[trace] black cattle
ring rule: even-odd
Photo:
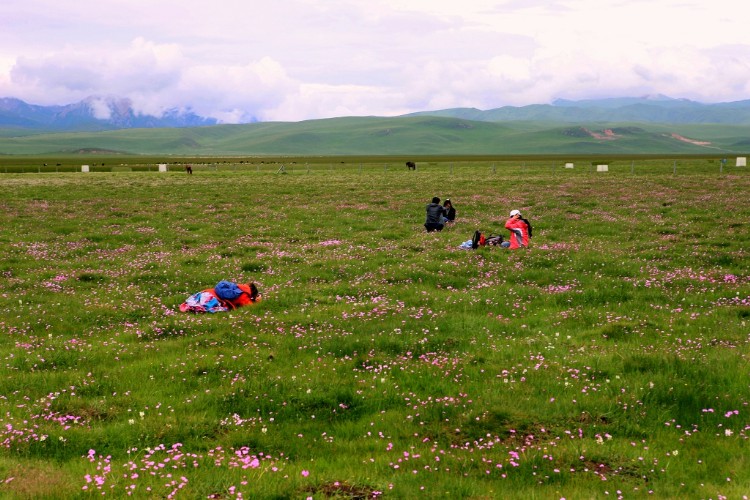
[[[409,170],[416,170],[416,164],[412,161],[408,161],[407,160],[406,165]]]

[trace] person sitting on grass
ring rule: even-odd
[[[444,212],[443,221],[442,219],[443,224],[449,223],[454,221],[456,216],[456,211],[452,204],[451,199],[446,199],[443,204]]]
[[[440,197],[434,197],[431,203],[426,206],[426,221],[424,226],[428,232],[441,231],[445,224],[442,222],[445,211],[444,207],[440,205]]]
[[[501,243],[501,247],[513,249],[527,248],[529,243],[529,239],[531,236],[531,226],[527,219],[523,219],[519,210],[514,209],[510,213],[510,218],[506,221],[505,226],[510,232],[510,236],[509,241],[505,241]]]

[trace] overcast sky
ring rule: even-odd
[[[291,121],[338,116],[363,115],[391,116],[416,111],[461,107],[491,108],[549,103],[558,98],[577,99],[661,94],[704,102],[723,102],[750,99],[750,6],[736,0],[165,0],[2,0],[0,7],[0,97],[16,97],[33,104],[70,104],[92,95],[130,97],[139,112],[158,115],[165,109],[191,107],[196,113],[232,123],[254,119]]]

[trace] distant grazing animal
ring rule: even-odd
[[[416,164],[412,161],[408,161],[407,160],[406,165],[409,170],[416,170]]]
[[[186,164],[185,167],[187,173],[191,175],[192,175],[193,171],[192,170],[192,166],[190,164]]]

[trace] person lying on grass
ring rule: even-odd
[[[204,290],[193,295],[180,305],[180,311],[185,312],[203,313],[207,312],[209,313],[222,312],[257,303],[262,299],[255,284],[251,282],[246,284],[238,284],[230,281],[222,280],[215,287]]]

